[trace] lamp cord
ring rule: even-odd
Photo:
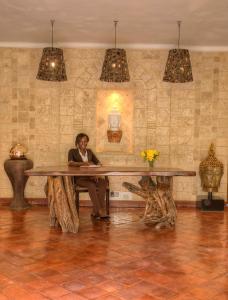
[[[117,25],[118,21],[115,20],[114,22],[115,30],[115,49],[116,47],[116,43],[117,35],[116,30],[117,32]]]
[[[180,40],[180,31],[181,21],[177,21],[178,27],[178,48],[179,50]]]
[[[51,20],[52,32],[51,36],[52,48],[53,50],[53,28],[55,20]]]

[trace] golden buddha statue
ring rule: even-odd
[[[222,162],[221,162],[215,157],[215,153],[214,144],[212,143],[210,147],[209,152],[207,158],[200,163],[199,168],[199,172],[201,180],[201,185],[204,191],[211,192],[218,192],[218,188],[219,188],[222,176],[224,172],[224,168]]]
[[[199,166],[199,172],[201,180],[201,185],[204,191],[208,192],[208,196],[207,199],[202,199],[199,201],[201,209],[207,211],[223,211],[224,209],[224,200],[220,198],[216,197],[218,198],[213,198],[212,192],[218,192],[218,188],[219,188],[222,176],[224,172],[224,168],[222,162],[219,161],[215,156],[215,151],[214,146],[215,145],[211,144],[208,155],[205,160],[202,161]]]

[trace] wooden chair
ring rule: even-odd
[[[88,189],[86,187],[82,187],[78,186],[75,184],[75,198],[77,211],[79,214],[80,201],[79,197],[80,193],[88,193]],[[105,179],[107,183],[106,193],[105,202],[106,206],[105,208],[106,210],[106,214],[109,215],[109,209],[110,203],[109,198],[110,190],[108,176],[105,176]]]

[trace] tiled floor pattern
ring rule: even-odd
[[[178,218],[176,228],[172,230],[165,230],[157,231],[143,224],[140,220],[143,209],[116,209],[111,212],[111,218],[110,222],[102,221],[91,222],[89,208],[80,209],[80,230],[78,234],[64,234],[59,230],[49,228],[48,211],[47,207],[38,207],[22,212],[12,212],[6,207],[0,207],[0,300],[26,300],[57,299],[68,300],[72,299],[81,300],[93,299],[100,300],[157,300],[161,299],[184,300],[228,300],[228,210],[224,213],[202,213],[193,209],[186,209],[178,210]]]

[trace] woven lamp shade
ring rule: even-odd
[[[175,83],[182,83],[189,82],[193,81],[192,70],[189,52],[187,49],[170,49],[169,53],[164,74],[163,81]]]
[[[66,81],[67,79],[63,54],[63,50],[58,48],[48,47],[47,47],[43,49],[43,52],[41,60],[39,66],[38,73],[36,78],[40,80],[51,81]]]
[[[110,82],[126,82],[130,81],[130,79],[127,60],[126,51],[123,49],[113,48],[111,49],[107,49],[106,52],[101,74],[100,79],[101,81]]]

